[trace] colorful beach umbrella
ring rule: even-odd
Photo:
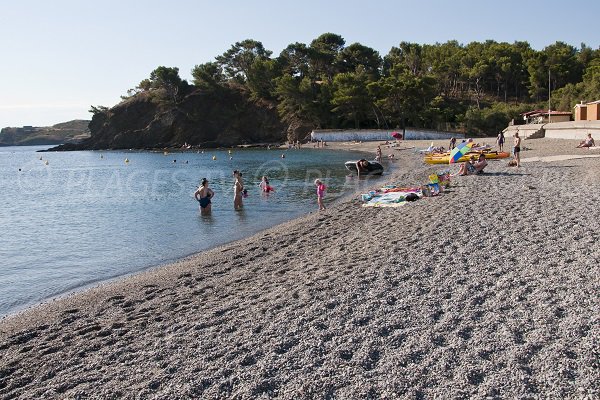
[[[473,144],[472,142],[466,141],[468,142],[463,142],[459,144],[451,151],[449,161],[450,164],[458,162],[458,160],[470,151]]]
[[[402,139],[403,137],[402,133],[398,132],[393,132],[392,131],[391,136],[397,139]]]

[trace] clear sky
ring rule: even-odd
[[[101,0],[5,0],[0,2],[0,127],[29,125],[44,126],[75,119],[90,119],[89,105],[114,106],[129,88],[133,88],[157,66],[179,67],[182,78],[190,80],[190,72],[194,65],[212,61],[238,41],[250,38],[260,41],[276,55],[291,42],[308,43],[323,33],[330,32],[341,35],[348,44],[358,42],[376,49],[382,56],[403,40],[422,44],[457,40],[461,43],[491,39],[504,42],[527,41],[537,50],[560,40],[579,47],[582,42],[593,48],[600,48],[600,34],[597,21],[600,14],[600,1],[581,2],[581,13],[575,3],[562,1],[468,0],[320,0],[289,1],[285,0]]]

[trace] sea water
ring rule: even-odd
[[[345,160],[360,158],[362,154],[318,149],[269,150],[265,149],[164,152],[110,151],[36,152],[46,147],[0,147],[0,317],[52,297],[99,282],[159,265],[244,237],[317,208],[314,180],[320,177],[327,186],[326,203],[361,186],[355,178],[350,178],[344,167]],[[205,176],[215,193],[212,203],[212,216],[201,216],[193,193]],[[233,169],[241,170],[248,193],[242,212],[233,210]],[[267,195],[262,193],[257,186],[265,174],[276,191]]]

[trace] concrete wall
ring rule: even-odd
[[[585,119],[592,121],[596,121],[600,120],[600,104],[596,103],[594,104],[588,104],[587,107],[587,118]]]
[[[572,121],[570,122],[563,122],[546,124],[544,125],[545,137],[551,138],[572,139],[578,139],[583,140],[590,132],[595,139],[600,139],[600,121]]]
[[[537,138],[544,137],[544,124],[527,124],[525,125],[513,125],[509,126],[503,130],[506,139],[507,138],[513,137],[516,132],[519,132],[519,136],[524,139],[532,139]]]
[[[391,136],[393,132],[401,132],[401,130],[385,130],[373,129],[371,130],[312,130],[311,137],[312,140],[332,142],[355,141],[383,141],[387,140],[391,141],[396,140]],[[465,137],[465,135],[456,133],[428,130],[406,129],[405,134],[405,140],[422,140],[449,139],[453,137],[460,139]]]

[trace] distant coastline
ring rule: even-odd
[[[92,136],[88,127],[90,120],[73,120],[67,122],[56,124],[52,126],[42,127],[29,126],[15,127],[7,127],[0,129],[0,146],[18,146],[41,145],[57,145],[65,143],[78,143]]]

